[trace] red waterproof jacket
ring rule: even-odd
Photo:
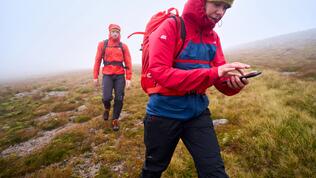
[[[116,40],[112,39],[109,33],[108,45],[106,49],[104,50],[104,41],[99,42],[96,55],[95,58],[94,70],[93,75],[94,75],[94,79],[97,79],[99,75],[100,67],[102,60],[102,52],[104,51],[104,57],[107,61],[111,62],[115,61],[120,62],[124,62],[126,68],[125,70],[122,66],[114,65],[106,65],[102,67],[102,73],[108,75],[118,74],[122,74],[126,73],[126,80],[131,80],[132,73],[132,69],[131,58],[129,50],[126,44],[122,43],[123,50],[119,47],[120,41],[120,37]],[[112,23],[109,27],[109,31],[113,30],[111,29],[116,29],[120,30],[120,26],[113,24]],[[124,50],[124,54],[123,56],[123,52]]]
[[[183,49],[177,59],[174,58],[176,43],[180,37],[175,20],[171,18],[162,23],[160,27],[149,37],[149,53],[150,57],[149,68],[153,78],[157,82],[158,88],[157,93],[165,95],[180,95],[193,92],[204,94],[206,89],[214,85],[218,90],[226,95],[232,95],[237,94],[240,90],[232,89],[222,82],[228,78],[220,78],[218,75],[218,66],[225,64],[226,62],[218,35],[213,29],[215,25],[207,17],[205,11],[205,0],[188,0],[184,8],[182,16],[185,24],[187,34]]]

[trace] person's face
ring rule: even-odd
[[[114,39],[118,39],[119,37],[120,32],[117,30],[111,30],[110,34],[113,40]]]
[[[207,16],[212,22],[216,23],[221,20],[221,19],[224,15],[227,9],[231,7],[227,4],[223,2],[206,2],[206,6],[205,7]]]

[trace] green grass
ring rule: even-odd
[[[299,81],[292,78],[280,78],[277,73],[269,71],[265,71],[265,75],[260,78],[253,80],[251,85],[240,94],[232,98],[222,98],[219,94],[215,99],[214,103],[211,107],[213,112],[217,112],[216,116],[221,116],[225,117],[238,126],[225,133],[219,132],[226,129],[219,128],[218,133],[223,150],[224,158],[234,157],[234,159],[227,159],[228,165],[236,165],[233,167],[228,167],[231,177],[312,177],[315,173],[316,168],[315,164],[316,158],[316,142],[314,138],[316,137],[316,123],[314,109],[313,105],[316,100],[314,93],[316,92],[315,83]],[[249,169],[250,174],[244,171]]]
[[[79,115],[81,116],[77,116],[74,120],[75,123],[81,123],[89,121],[91,118],[89,116],[83,115]]]
[[[95,90],[93,88],[83,87],[76,90],[76,91],[81,94],[85,94],[93,92]]]
[[[65,118],[52,118],[46,121],[40,122],[37,127],[43,130],[47,130],[46,131],[55,129],[56,128],[60,127],[66,124],[69,121]]]
[[[2,98],[0,106],[0,133],[3,137],[0,137],[0,151],[8,147],[8,146],[16,144],[27,140],[32,137],[36,135],[37,131],[37,128],[33,129],[29,129],[35,127],[33,116],[33,112],[31,112],[41,104],[36,100],[32,100],[31,96],[19,99],[10,99],[13,95]]]
[[[111,177],[112,178],[117,177],[109,170],[110,169],[104,166],[102,166],[100,170],[95,177],[96,178],[107,178]]]
[[[62,86],[57,87],[51,86],[53,87],[48,87],[45,89],[44,90],[45,92],[60,91],[68,91],[68,87]]]
[[[58,162],[70,157],[72,155],[80,154],[90,150],[91,148],[91,144],[89,139],[86,139],[87,137],[86,133],[81,131],[82,130],[77,130],[60,136],[54,139],[51,144],[47,146],[40,151],[24,158],[20,159],[16,157],[6,158],[0,158],[0,168],[4,171],[0,172],[0,177],[15,176],[20,176],[26,173],[32,172],[41,168],[41,167],[50,165],[50,164]]]
[[[68,102],[70,103],[58,103],[53,107],[52,111],[55,112],[62,112],[71,111],[77,108],[79,105],[74,103]]]
[[[229,120],[229,124],[215,128],[220,143],[227,173],[232,177],[315,177],[316,173],[316,115],[315,111],[316,95],[316,84],[314,80],[309,81],[290,77],[280,76],[278,72],[259,68],[264,71],[262,76],[250,80],[250,84],[238,95],[231,97],[226,97],[213,88],[207,91],[210,99],[210,109],[212,113],[212,119],[224,118]],[[87,110],[83,113],[71,115],[81,126],[58,137],[51,143],[36,153],[22,158],[14,157],[0,158],[0,177],[12,177],[21,176],[31,172],[33,176],[46,177],[66,177],[72,174],[72,170],[67,168],[57,168],[53,172],[51,166],[54,164],[91,150],[91,144],[98,145],[96,161],[103,166],[96,177],[138,177],[144,161],[145,148],[143,142],[143,129],[142,122],[145,112],[148,97],[144,94],[139,85],[139,71],[133,79],[133,87],[126,92],[123,110],[130,114],[120,122],[121,130],[113,133],[109,122],[104,122],[101,117],[93,118],[101,115],[103,110],[101,93],[95,92],[81,91],[76,83],[63,82],[69,92],[69,98],[45,101],[25,100],[10,101],[8,97],[1,97],[1,107],[0,112],[4,114],[0,119],[1,127],[8,126],[0,131],[0,142],[5,148],[9,143],[3,144],[6,140],[12,143],[20,142],[19,138],[27,139],[34,136],[40,130],[44,129],[32,120],[35,111],[49,112],[54,111],[66,111],[73,110],[83,104],[87,106]],[[163,175],[164,178],[191,177],[197,177],[193,160],[181,141],[175,152],[169,167]],[[117,165],[122,165],[122,174],[115,172],[110,168]],[[14,94],[14,89],[6,91]],[[10,113],[20,110],[22,113]],[[9,139],[9,135],[17,137]],[[9,113],[13,114],[11,116],[5,115]],[[96,131],[90,133],[91,129]]]
[[[72,169],[69,167],[62,169],[61,169],[54,167],[48,167],[46,168],[28,176],[25,177],[30,178],[68,178],[73,177],[72,174]]]

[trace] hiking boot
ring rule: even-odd
[[[109,118],[109,109],[105,109],[104,113],[103,114],[103,118],[106,122]]]
[[[109,118],[109,114],[111,106],[111,104],[110,100],[103,100],[102,98],[102,102],[104,106],[104,110],[105,110],[103,114],[103,118],[106,122]]]
[[[113,131],[118,131],[119,129],[119,124],[118,119],[114,119],[112,122],[112,127]]]

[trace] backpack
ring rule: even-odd
[[[124,66],[123,62],[125,59],[125,52],[123,47],[123,43],[121,42],[120,41],[119,46],[110,46],[110,48],[121,48],[123,56],[123,61],[108,61],[106,60],[105,51],[108,46],[108,39],[106,40],[104,40],[104,46],[102,52],[103,65],[105,66],[108,65],[120,66],[126,69],[128,68]]]
[[[149,90],[151,90],[156,87],[156,82],[152,79],[151,74],[148,70],[149,66],[149,38],[152,33],[166,20],[170,18],[172,18],[176,21],[176,25],[180,36],[178,39],[178,43],[175,45],[180,46],[180,48],[176,50],[176,54],[173,56],[176,58],[182,50],[186,36],[185,25],[183,19],[179,16],[178,11],[178,10],[174,8],[171,8],[166,11],[163,11],[159,12],[151,17],[150,21],[147,23],[146,27],[145,32],[136,32],[128,36],[129,39],[132,35],[139,34],[145,35],[144,36],[141,50],[142,52],[142,60],[141,81],[141,85],[143,90],[148,94],[150,94]],[[176,13],[171,13],[174,9]]]

